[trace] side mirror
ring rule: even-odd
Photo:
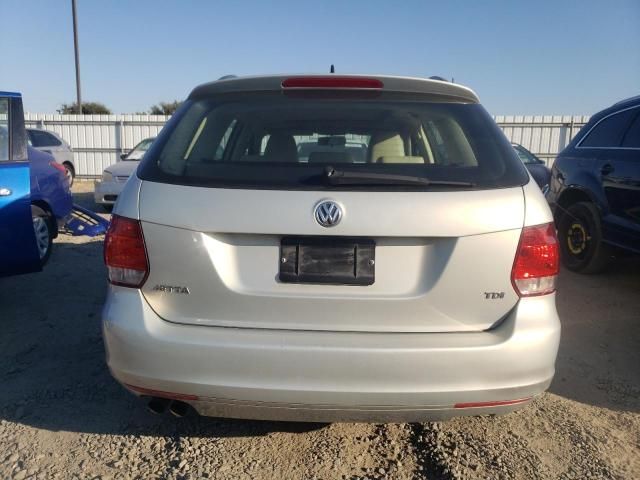
[[[120,159],[122,160],[126,160],[126,159],[128,155],[127,153],[123,153],[120,155]]]

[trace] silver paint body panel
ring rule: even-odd
[[[111,286],[103,314],[103,333],[107,349],[107,362],[112,373],[121,383],[163,391],[197,395],[201,398],[192,404],[201,414],[248,418],[312,421],[421,421],[442,419],[463,414],[503,413],[524,406],[454,410],[454,403],[509,400],[534,396],[544,391],[552,379],[560,334],[560,325],[555,306],[555,295],[522,299],[502,323],[491,331],[467,333],[413,334],[399,333],[319,332],[178,325],[161,319],[150,307],[139,290]]]
[[[200,414],[245,418],[312,421],[428,421],[463,415],[508,412],[526,405],[457,409],[454,404],[527,399],[544,392],[552,380],[561,331],[553,294],[519,299],[511,283],[511,270],[523,227],[552,222],[552,214],[533,180],[522,187],[465,191],[334,191],[225,189],[172,185],[143,181],[133,174],[118,198],[114,213],[141,221],[151,270],[143,289],[110,286],[103,312],[103,331],[109,368],[116,379],[125,385],[198,397],[190,402]],[[364,237],[375,241],[375,282],[368,286],[281,283],[278,279],[280,241],[283,236],[320,236]],[[443,82],[384,77],[385,88],[427,92],[457,101],[478,102],[473,91]],[[215,82],[195,89],[191,97],[219,92],[278,89],[284,76]],[[315,206],[329,199],[342,208],[341,220],[329,229],[320,225],[314,215]],[[155,285],[182,287],[190,293],[181,295]]]

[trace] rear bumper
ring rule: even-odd
[[[453,416],[508,412],[526,405],[526,401],[512,405],[489,407],[467,407],[458,404],[524,399],[536,396],[547,388],[553,376],[560,333],[554,295],[520,300],[518,305],[498,327],[486,332],[469,333],[409,334],[288,331],[178,325],[159,318],[137,290],[111,286],[103,314],[103,331],[109,368],[116,379],[125,385],[191,396],[187,401],[203,415],[261,419],[316,421],[420,421],[445,419]]]
[[[95,203],[105,205],[113,205],[122,191],[125,184],[116,182],[108,182],[96,181],[94,185],[94,199]]]

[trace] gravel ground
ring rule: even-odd
[[[102,239],[73,238],[62,234],[57,240],[51,262],[43,273],[0,280],[0,478],[121,479],[273,478],[328,479],[415,479],[491,478],[506,479],[553,478],[640,478],[640,259],[619,259],[605,275],[582,276],[562,271],[557,304],[563,323],[563,338],[552,388],[523,411],[500,417],[462,418],[443,423],[370,425],[366,424],[306,424],[246,421],[191,417],[154,416],[112,380],[105,366],[99,319],[105,292],[105,271],[101,258]],[[91,183],[79,181],[74,188],[77,202],[96,208],[91,202]]]

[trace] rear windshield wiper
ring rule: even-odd
[[[361,172],[338,170],[331,166],[325,168],[325,177],[327,182],[331,185],[404,185],[427,186],[473,187],[475,184],[471,182],[455,181],[431,180],[426,177],[383,173],[379,172]]]

